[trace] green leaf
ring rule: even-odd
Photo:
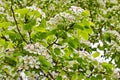
[[[64,30],[64,24],[60,24],[56,27],[60,30]]]
[[[74,70],[77,70],[78,68],[78,64],[74,64],[73,67]]]
[[[37,38],[38,40],[43,39],[45,39],[49,34],[46,32],[36,32],[38,33],[34,33],[32,36],[32,37],[36,42]]]
[[[78,80],[78,78],[79,78],[77,73],[74,73],[72,76],[71,80]]]
[[[88,10],[84,10],[82,13],[82,16],[86,17],[90,16],[90,12]]]
[[[4,29],[8,28],[8,25],[9,27],[11,23],[9,22],[4,22],[0,23],[0,28],[6,28]]]
[[[55,54],[59,55],[61,52],[59,48],[55,48],[54,51]]]
[[[91,55],[95,58],[96,58],[101,54],[98,52],[96,52]]]
[[[83,61],[83,59],[81,58],[77,58],[77,60],[81,65]]]
[[[84,25],[81,23],[75,23],[73,27],[76,28],[81,29],[79,30],[84,30]]]
[[[33,27],[34,26],[36,25],[36,20],[34,19],[32,20],[28,23],[24,24],[23,29],[26,30],[31,30]]]
[[[46,20],[44,19],[43,18],[39,26],[41,28],[46,28]]]
[[[79,40],[76,38],[68,38],[68,44],[73,48],[77,48],[79,45]]]
[[[25,8],[21,8],[23,9],[17,9],[15,12],[20,14],[22,17],[28,13],[29,11],[29,9]]]
[[[113,73],[112,70],[114,67],[112,64],[105,62],[103,62],[102,65],[106,70],[107,73],[112,74]]]
[[[4,62],[11,66],[15,67],[17,63],[16,62],[14,59],[7,57],[6,56],[4,61],[6,61]]]
[[[69,48],[64,48],[64,53],[65,51],[64,58],[66,59],[70,58],[70,54],[72,53],[71,50],[70,46]]]
[[[13,31],[7,31],[8,36],[9,34],[9,39],[11,39],[13,41],[21,40],[21,38],[19,34],[20,33],[17,33]]]
[[[39,60],[42,66],[45,67],[49,69],[51,67],[52,67],[51,63],[47,61],[45,57],[43,56],[39,56]]]
[[[90,70],[86,70],[86,74],[89,74],[87,75],[91,74],[91,71]]]
[[[83,39],[88,40],[89,36],[88,33],[84,31],[84,33],[82,30],[81,35],[83,38]]]
[[[106,62],[103,62],[102,65],[104,67],[111,68],[111,69],[115,67],[111,64]]]
[[[31,10],[33,11],[29,11],[28,15],[31,16],[33,16],[37,18],[41,17],[41,15],[38,10]]]
[[[3,46],[5,45],[5,40],[1,39],[0,40],[0,45]]]
[[[56,80],[62,80],[62,77],[61,76],[57,76]]]

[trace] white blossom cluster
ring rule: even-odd
[[[26,7],[31,10],[35,10],[39,11],[39,12],[42,16],[42,18],[46,18],[46,14],[39,8],[34,5],[30,6],[32,7]]]
[[[77,17],[81,15],[81,13],[85,10],[79,7],[74,6],[70,6],[72,7],[68,10],[72,13],[65,12],[61,12],[53,17],[54,18],[50,18],[50,19],[47,23],[48,27],[56,27],[57,25],[65,23],[69,25],[69,24],[74,22],[77,21],[75,20],[79,18]]]
[[[120,41],[120,34],[115,30],[109,30],[104,32],[105,33],[109,33],[115,35],[118,41]]]
[[[58,14],[53,18],[50,18],[50,19],[47,23],[49,26],[54,27],[65,22],[69,23],[74,22],[75,18],[74,16],[70,14],[65,12],[62,12]]]
[[[18,68],[18,70],[28,70],[30,68],[28,67],[33,68],[34,68],[38,69],[40,66],[39,58],[34,56],[30,56],[26,55],[26,56],[20,58],[19,60],[23,61],[23,65],[22,63]]]
[[[27,80],[36,80],[37,78],[38,76],[39,78],[39,74],[38,74],[34,71],[30,72],[30,70],[27,75],[28,75],[27,78]]]
[[[112,45],[112,46],[110,50],[113,51],[111,50],[116,50],[118,53],[120,51],[120,47],[119,44],[118,44],[114,41],[112,39],[111,43],[107,43],[110,45]],[[110,51],[109,50],[109,52],[110,52]]]
[[[90,41],[84,40],[85,39],[80,39],[80,43],[83,43],[89,46],[91,45]]]
[[[4,70],[6,70],[6,72],[12,76],[12,77],[16,76],[16,73],[12,73],[14,70],[15,69],[10,66],[4,65],[3,65],[1,69],[1,70],[5,71]],[[0,80],[1,78],[2,77],[3,77],[2,73],[1,75],[0,73]],[[7,78],[7,74],[6,76],[3,76]]]
[[[98,0],[98,2],[101,7],[105,7],[106,3],[106,0]]]
[[[47,52],[44,46],[43,46],[38,43],[34,43],[36,44],[29,44],[24,47],[25,50],[31,53],[38,54],[39,55],[44,54],[48,53]]]
[[[9,22],[14,22],[14,18],[11,16],[7,14],[6,17]]]
[[[43,10],[39,8],[34,5],[30,6],[32,7],[26,7],[31,10],[36,10],[41,14],[41,18],[36,18],[36,26],[39,26],[42,19],[46,18],[46,14],[42,11]]]
[[[120,72],[119,74],[120,70],[119,68],[117,68],[112,71],[114,71],[112,76],[115,78],[118,77],[120,78]]]
[[[24,47],[24,49],[30,53],[31,53],[44,56],[45,58],[46,56],[46,59],[50,61],[51,62],[52,62],[52,58],[50,54],[48,52],[46,48],[38,43],[34,43],[36,44],[29,44]]]
[[[3,13],[5,9],[2,7],[0,7],[0,14],[2,11]]]
[[[78,15],[82,15],[80,14],[85,10],[80,7],[74,6],[70,6],[72,7],[68,10],[72,11],[72,13],[75,13],[73,14],[80,16]]]

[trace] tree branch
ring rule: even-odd
[[[11,5],[11,9],[14,20],[17,28],[17,30],[23,41],[27,44],[27,42],[24,38],[21,32],[20,31],[19,26],[18,28],[18,23],[16,19],[14,11],[12,6]]]
[[[40,71],[42,72],[44,76],[48,78],[48,80],[55,80],[51,73],[49,71],[48,74],[45,74],[43,70],[42,70],[40,66]]]
[[[29,5],[35,0],[30,0],[32,1],[30,1],[25,5]]]
[[[56,43],[58,39],[58,36],[55,41],[47,46],[47,48],[48,48],[54,44],[59,45],[61,44],[57,43]]]
[[[1,38],[5,40],[6,41],[10,41],[2,34]]]

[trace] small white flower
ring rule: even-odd
[[[85,10],[80,7],[74,6],[70,6],[72,7],[68,10],[73,11],[73,13],[77,14],[75,15],[79,15]]]
[[[9,25],[8,30],[12,30],[15,29],[15,26],[10,26]]]
[[[30,68],[25,64],[21,64],[18,68],[18,70],[28,70]]]
[[[36,48],[40,47],[39,43],[35,43],[35,47],[38,47]]]
[[[0,7],[0,12],[4,12],[5,9],[2,7]]]
[[[32,44],[30,44],[30,50],[34,51],[34,45]]]
[[[26,7],[29,9],[33,10],[37,10],[42,16],[42,18],[46,18],[46,14],[39,8],[34,5],[30,7]]]
[[[34,71],[30,72],[28,72],[28,80],[35,80],[37,76],[38,78],[39,75]]]

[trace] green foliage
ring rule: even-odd
[[[29,80],[75,80],[116,80],[119,78],[120,60],[120,28],[119,30],[120,22],[120,15],[119,11],[120,7],[120,1],[118,0],[72,0],[32,0],[1,0],[0,3],[0,61],[0,79],[5,80],[15,80],[24,79],[24,75]]]

